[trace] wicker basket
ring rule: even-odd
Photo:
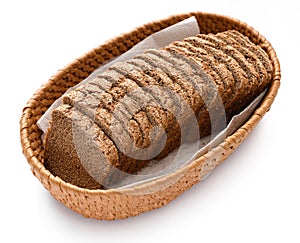
[[[53,196],[68,207],[86,217],[109,220],[126,218],[161,207],[169,202],[201,180],[209,170],[218,165],[232,153],[245,139],[269,109],[277,93],[280,83],[280,66],[275,51],[269,42],[249,25],[232,18],[218,15],[199,12],[180,14],[161,20],[149,23],[134,30],[110,40],[87,53],[64,68],[57,73],[33,95],[24,108],[20,123],[20,133],[23,152],[29,163],[33,173]],[[205,154],[188,165],[183,167],[171,175],[137,186],[125,189],[95,190],[84,189],[70,184],[53,175],[44,167],[43,162],[44,149],[41,137],[42,133],[37,126],[37,121],[55,100],[61,96],[69,87],[73,86],[85,78],[98,67],[105,62],[123,53],[151,34],[185,19],[191,16],[195,16],[201,29],[201,33],[215,33],[227,30],[234,29],[249,37],[250,40],[259,45],[266,51],[272,62],[274,69],[273,79],[268,91],[260,105],[246,122],[233,134],[227,137],[224,142],[211,149]]]

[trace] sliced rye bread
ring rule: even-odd
[[[222,108],[226,111],[227,122],[265,88],[272,74],[272,67],[263,50],[238,33],[229,31],[218,35],[202,35],[187,38],[180,42],[175,42],[166,47],[159,50],[149,50],[123,63],[117,63],[96,78],[81,86],[63,99],[64,104],[53,112],[53,119],[46,140],[45,165],[52,173],[73,184],[87,188],[100,188],[111,180],[117,180],[123,176],[119,172],[135,173],[148,164],[148,157],[155,152],[157,161],[167,155],[181,144],[181,132],[188,133],[192,136],[196,132],[188,129],[192,117],[196,117],[198,124],[200,136],[210,135],[213,129],[211,122],[222,124]],[[83,154],[84,163],[81,167],[77,147],[79,147],[79,154]],[[74,132],[82,137],[83,141],[74,137]],[[96,159],[95,151],[100,151],[100,158]],[[87,149],[91,145],[91,154]],[[144,152],[146,157],[140,159]],[[184,107],[185,103],[190,111]],[[65,172],[66,168],[72,168]],[[76,118],[74,122],[73,113]]]

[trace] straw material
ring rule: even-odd
[[[197,12],[172,16],[163,20],[152,22],[110,40],[87,53],[70,64],[51,77],[49,81],[40,88],[26,104],[20,122],[20,133],[23,152],[31,167],[33,173],[53,196],[68,207],[86,217],[109,220],[126,218],[161,207],[165,205],[199,181],[214,168],[227,158],[245,139],[269,109],[278,91],[281,75],[279,62],[272,46],[266,39],[250,26],[238,20],[220,15]],[[189,165],[183,167],[174,173],[154,181],[145,183],[141,185],[125,189],[95,190],[84,189],[70,184],[53,175],[44,167],[43,162],[44,149],[41,137],[42,133],[37,126],[37,121],[55,100],[61,96],[66,90],[81,81],[102,64],[123,53],[148,36],[160,30],[185,19],[191,16],[196,17],[202,33],[217,33],[231,29],[235,29],[246,36],[253,42],[260,45],[268,54],[274,68],[273,79],[266,95],[259,106],[252,115],[236,132],[229,136],[222,142]]]

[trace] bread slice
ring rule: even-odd
[[[53,111],[52,116],[51,127],[47,134],[45,148],[46,152],[45,167],[49,169],[54,175],[58,175],[62,179],[70,183],[81,187],[93,189],[102,188],[102,186],[99,182],[104,182],[112,166],[116,166],[119,159],[118,152],[112,142],[98,126],[87,116],[68,105],[62,105]]]

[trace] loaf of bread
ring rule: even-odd
[[[112,178],[117,178],[118,171],[129,173],[135,173],[144,167],[153,159],[158,161],[180,146],[184,142],[192,142],[200,137],[209,136],[222,130],[234,115],[240,112],[257,96],[267,87],[272,77],[273,70],[268,56],[260,46],[254,44],[246,37],[236,31],[228,31],[216,34],[202,34],[179,41],[174,42],[159,50],[149,50],[127,61],[114,64],[96,78],[89,81],[63,97],[63,104],[53,111],[51,125],[46,135],[44,165],[53,174],[70,183],[84,188],[95,189],[105,187]],[[196,120],[196,128],[191,125]]]

